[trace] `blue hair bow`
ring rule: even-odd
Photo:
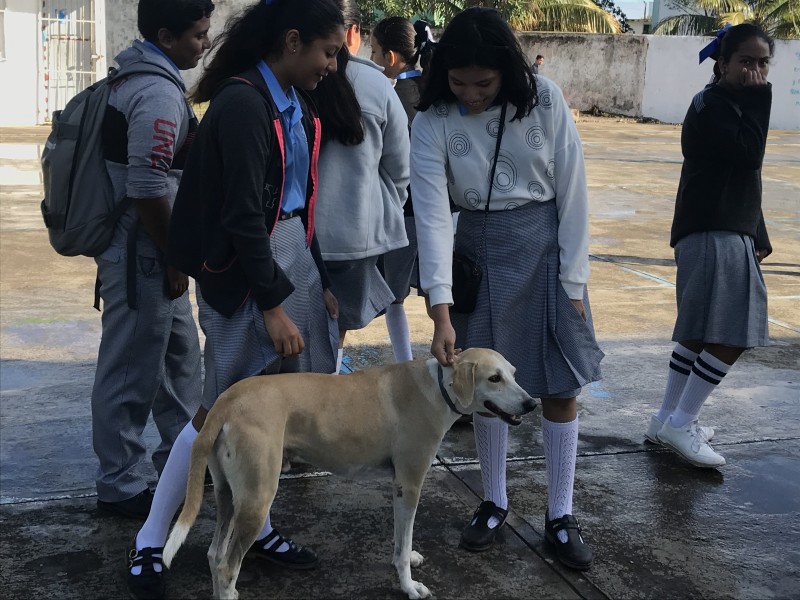
[[[718,51],[721,41],[727,32],[731,27],[731,23],[726,23],[724,27],[716,32],[716,36],[714,40],[699,51],[699,63],[701,63]]]

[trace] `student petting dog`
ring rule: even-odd
[[[215,44],[219,48],[194,92],[194,101],[211,101],[198,133],[174,207],[168,258],[171,264],[196,278],[200,324],[206,336],[203,405],[177,439],[157,487],[150,514],[128,553],[128,588],[134,598],[164,597],[162,549],[171,520],[185,496],[191,446],[218,396],[234,383],[252,375],[299,371],[332,372],[335,363],[337,303],[330,290],[314,232],[314,206],[318,189],[316,166],[320,142],[319,122],[300,90],[312,90],[320,80],[337,68],[336,57],[345,39],[342,14],[331,0],[276,0],[255,5],[229,24]],[[303,569],[315,566],[317,555],[280,536],[267,515],[250,553],[288,568]]]
[[[428,81],[412,126],[412,183],[422,284],[429,296],[435,328],[431,353],[443,364],[452,364],[455,347],[489,347],[498,351],[517,367],[517,381],[532,396],[542,398],[542,431],[548,481],[548,505],[544,532],[561,562],[576,569],[589,569],[593,556],[571,511],[578,433],[576,397],[582,386],[599,379],[602,353],[596,344],[586,288],[588,277],[588,200],[582,149],[577,130],[560,89],[544,76],[534,77],[510,27],[495,9],[471,8],[457,15],[447,27],[433,53]],[[507,516],[506,477],[507,424],[478,412],[474,417],[474,428],[483,481],[484,499],[462,533],[461,545],[472,552],[488,549]],[[447,192],[461,209],[455,240],[455,251],[483,268],[475,308],[471,314],[451,314],[453,270],[452,224]]]
[[[215,404],[193,446],[186,502],[164,549],[164,562],[168,567],[196,518],[203,499],[203,480],[207,464],[213,476],[217,510],[217,527],[208,555],[215,598],[237,598],[236,583],[245,551],[253,543],[278,489],[282,455],[297,456],[322,469],[349,477],[385,474],[393,478],[394,532],[394,563],[402,589],[411,599],[426,598],[430,593],[424,584],[412,578],[410,569],[423,563],[423,556],[413,551],[412,538],[414,520],[423,482],[444,436],[460,414],[468,414],[477,409],[488,410],[514,425],[521,423],[521,415],[535,409],[535,402],[514,380],[514,367],[494,350],[472,348],[462,353],[451,367],[441,367],[434,358],[363,370],[345,377],[314,374],[293,374],[249,378],[230,387]]]

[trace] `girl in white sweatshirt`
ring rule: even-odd
[[[486,347],[499,351],[517,368],[516,379],[532,396],[542,398],[542,429],[548,479],[548,504],[544,531],[560,562],[577,569],[589,569],[593,552],[582,540],[580,526],[571,512],[578,431],[576,397],[583,386],[600,378],[599,364],[603,355],[596,344],[586,288],[588,277],[588,202],[583,155],[578,132],[559,87],[544,77],[532,75],[515,35],[496,10],[475,7],[458,14],[448,26],[434,52],[428,78],[412,127],[411,186],[416,216],[422,286],[429,295],[435,329],[431,353],[444,365],[453,364],[455,348]],[[487,550],[507,515],[505,464],[509,416],[493,411],[489,403],[486,413],[475,414],[474,425],[485,498],[463,531],[460,545],[471,551]],[[447,192],[461,209],[455,240],[455,252],[481,265],[482,274],[474,310],[468,314],[452,313],[452,225]]]

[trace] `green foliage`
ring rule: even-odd
[[[713,35],[716,31],[727,23],[735,25],[747,22],[758,24],[771,36],[780,39],[800,39],[800,0],[673,0],[676,7],[682,10],[683,14],[669,17],[659,22],[654,30],[654,34],[673,35]]]
[[[412,19],[424,18],[435,27],[444,27],[455,14],[470,6],[490,6],[498,9],[515,29],[524,30],[600,33],[617,33],[630,30],[625,14],[610,0],[421,0],[358,0],[367,28],[386,16],[400,16]]]

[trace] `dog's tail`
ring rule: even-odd
[[[171,531],[163,551],[163,563],[168,569],[178,550],[184,542],[198,514],[203,498],[203,489],[206,469],[208,464],[208,458],[225,422],[224,411],[219,410],[210,412],[206,420],[192,446],[186,495],[182,510],[176,522]]]

